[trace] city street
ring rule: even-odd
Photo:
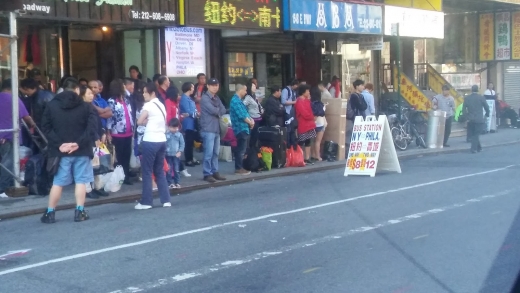
[[[224,187],[206,189],[174,197],[172,208],[161,208],[157,200],[154,210],[134,211],[134,203],[109,204],[89,208],[91,220],[81,223],[73,223],[73,210],[57,211],[57,224],[49,225],[40,224],[39,215],[0,221],[0,292],[27,293],[91,292],[95,293],[168,292],[284,292],[425,293],[462,292],[505,293],[509,291],[520,269],[520,189],[518,178],[520,171],[518,156],[520,144],[486,149],[480,154],[460,153],[412,159],[401,162],[402,174],[380,173],[374,177],[344,177],[341,169],[275,178]],[[29,252],[2,258],[3,254],[21,249]]]

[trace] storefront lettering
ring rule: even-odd
[[[39,4],[33,3],[31,4],[23,4],[23,10],[31,12],[39,12],[49,14],[51,9],[51,6],[46,5],[38,3]]]
[[[292,15],[293,23],[296,24],[311,25],[312,21],[312,15],[310,14],[297,13],[293,13]]]
[[[354,25],[352,13],[352,5],[346,4],[345,5],[345,26],[344,24],[345,29],[353,29],[354,27]]]
[[[318,3],[318,10],[317,21],[316,26],[319,28],[326,28],[327,26],[327,24],[325,12],[325,4],[323,3]]]
[[[98,6],[100,6],[103,4],[111,5],[130,6],[133,4],[133,0],[96,0],[95,4]],[[65,2],[77,2],[88,3],[91,1],[89,0],[62,0]]]
[[[332,28],[335,29],[340,27],[339,7],[338,4],[332,3],[331,3],[332,21]]]

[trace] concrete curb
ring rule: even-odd
[[[203,184],[190,186],[180,189],[177,193],[172,195],[172,197],[182,195],[182,194],[198,190],[244,183],[259,180],[270,179],[268,178],[290,176],[343,168],[346,162],[342,161],[327,164],[322,166],[315,166],[308,168],[295,168],[290,171],[278,173],[266,172],[256,176],[217,182],[213,184]],[[469,152],[469,148],[459,148],[441,149],[433,152],[414,154],[398,153],[399,160],[407,160],[417,158],[459,153]],[[109,197],[103,198],[93,201],[87,202],[86,205],[88,207],[112,203],[116,203],[133,202],[141,198],[141,193],[115,197]],[[3,214],[0,214],[0,220],[10,219],[43,213],[44,208],[39,208]],[[482,146],[485,148],[491,148],[519,144],[520,140]],[[77,208],[75,204],[65,204],[57,206],[56,210],[64,210]]]

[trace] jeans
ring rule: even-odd
[[[485,123],[472,122],[468,122],[468,133],[470,133],[470,137],[469,137],[471,144],[471,151],[478,151],[482,150],[482,149],[479,138],[481,132],[484,127]]]
[[[218,172],[218,161],[220,145],[220,135],[216,133],[208,132],[201,132],[201,137],[202,137],[204,153],[203,166],[203,173],[204,177],[213,175],[213,174]]]
[[[132,149],[132,136],[127,137],[113,137],[112,142],[115,147],[116,154],[117,164],[122,166],[125,174],[125,178],[129,178],[130,160]]]
[[[169,171],[167,175],[167,180],[168,184],[179,184],[180,182],[180,168],[181,162],[180,158],[179,158],[175,156],[166,156],[166,159],[168,163],[169,169]]]
[[[162,204],[170,202],[170,195],[166,179],[166,175],[163,169],[166,149],[166,142],[150,142],[144,141],[141,143],[142,155],[141,163],[142,173],[142,196],[140,202],[143,205],[153,205],[152,186],[152,172],[155,176],[156,182]]]
[[[250,136],[245,132],[243,131],[236,135],[235,135],[237,142],[237,147],[234,148],[235,166],[235,170],[237,171],[243,169],[243,159],[246,151],[248,138]]]
[[[196,138],[197,132],[194,130],[186,130],[185,133],[185,162],[189,162],[193,161],[193,156],[194,142]]]
[[[14,168],[13,153],[13,145],[11,141],[4,141],[6,142],[0,145],[0,152],[1,164],[13,173]],[[11,174],[10,174],[2,168],[0,168],[0,193],[6,192],[6,189],[14,185],[14,180]]]
[[[54,177],[53,181],[53,185],[62,187],[70,185],[73,183],[78,184],[88,184],[94,181],[93,169],[91,159],[87,156],[81,156],[79,157],[61,157],[58,170]]]
[[[451,134],[452,128],[453,117],[447,117],[445,124],[445,130],[443,144],[446,145]]]

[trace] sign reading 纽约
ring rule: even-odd
[[[511,37],[510,33],[511,23],[511,16],[510,12],[501,12],[495,14],[495,60],[509,60],[511,56]]]
[[[393,141],[387,118],[385,115],[379,115],[378,119],[374,116],[367,116],[365,120],[360,116],[356,117],[354,123],[344,176],[353,175],[368,175],[374,178],[376,171],[383,170],[392,171],[401,173],[401,169]]]
[[[424,10],[391,6],[386,5],[385,8],[385,16],[384,20],[385,28],[384,35],[392,35],[392,24],[399,23],[399,32],[400,36],[409,37],[444,39],[444,13],[442,12]]]
[[[288,0],[284,2],[283,12],[284,26],[284,30],[307,31],[314,31],[348,33],[375,34],[382,34],[382,10],[381,6],[358,4],[330,1],[306,0]]]
[[[103,5],[101,4],[113,5],[130,6],[133,4],[133,0],[94,0],[96,5],[99,6]],[[89,0],[62,0],[65,2],[81,2],[88,3],[91,1]]]
[[[282,0],[179,0],[180,6],[185,8],[185,14],[180,19],[180,24],[210,27],[220,27],[277,31],[280,29],[281,15],[280,4]]]
[[[168,77],[192,77],[197,75],[198,73],[206,71],[206,63],[205,36],[204,29],[200,28],[182,27],[166,27],[165,32],[166,70]]]

